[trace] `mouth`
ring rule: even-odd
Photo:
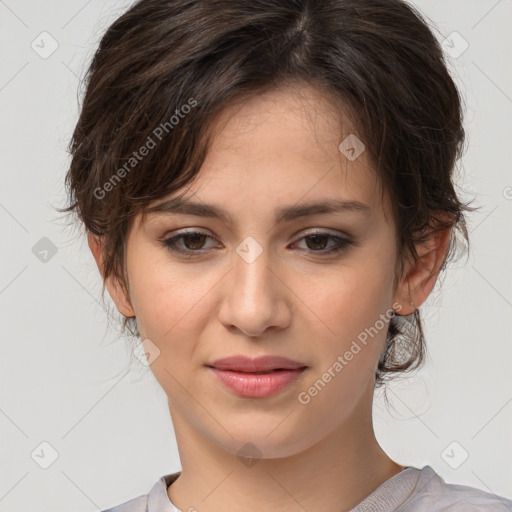
[[[294,370],[302,370],[308,367],[305,364],[282,356],[267,355],[256,358],[251,358],[241,355],[237,355],[216,360],[205,366],[219,370],[253,374],[263,374]]]
[[[207,368],[224,389],[237,396],[246,399],[260,399],[269,397],[276,395],[297,385],[297,382],[308,367],[304,366],[292,369],[277,368],[260,371],[243,371],[231,369],[220,369],[209,365]]]
[[[295,369],[279,368],[269,370],[259,371],[247,371],[236,369],[223,369],[213,366],[205,365],[208,367],[214,369],[235,373],[239,373],[251,375],[264,375],[278,372],[287,371],[296,371],[303,370],[307,368],[307,366],[300,367]]]

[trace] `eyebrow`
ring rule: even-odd
[[[371,208],[367,205],[355,200],[325,200],[283,207],[276,209],[275,218],[275,224],[285,221],[290,221],[298,218],[321,214],[327,214],[339,212],[356,212],[369,216],[371,212]],[[223,222],[233,224],[232,217],[226,210],[219,206],[211,204],[194,202],[188,199],[178,197],[166,200],[145,209],[145,213],[170,214],[176,213],[215,218],[222,220]]]

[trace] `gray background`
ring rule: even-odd
[[[129,367],[130,354],[127,343],[118,336],[116,323],[109,328],[101,302],[101,280],[82,232],[70,230],[53,207],[65,205],[63,180],[68,162],[66,146],[78,116],[77,87],[102,33],[129,5],[129,1],[48,1],[0,0],[0,48],[1,164],[0,213],[2,232],[1,312],[0,407],[1,448],[0,481],[0,511],[93,511],[117,504],[148,491],[160,476],[181,469],[165,395],[146,368]],[[512,329],[511,248],[512,178],[510,167],[512,97],[511,46],[512,0],[413,2],[437,27],[436,36],[453,42],[452,52],[464,48],[452,33],[456,30],[469,46],[460,56],[450,57],[450,68],[465,98],[468,150],[459,167],[464,171],[459,183],[464,190],[463,199],[474,197],[482,209],[468,218],[472,247],[471,255],[454,263],[423,307],[429,355],[425,367],[410,379],[394,383],[388,392],[392,407],[388,412],[379,391],[375,401],[375,426],[378,440],[388,454],[400,464],[421,467],[428,463],[450,483],[465,484],[511,498],[512,422]],[[59,44],[54,53],[44,59],[30,47],[44,30]],[[59,456],[50,464],[53,449]]]

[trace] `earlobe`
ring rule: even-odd
[[[120,313],[127,317],[134,317],[135,313],[131,304],[118,280],[114,276],[110,275],[105,281],[105,285],[107,288],[111,297]],[[102,277],[104,276],[104,264],[101,238],[88,232],[88,244],[93,255],[99,270]]]
[[[442,228],[432,232],[428,240],[421,245],[417,249],[419,261],[417,262],[412,259],[408,262],[407,268],[402,279],[397,288],[395,295],[395,301],[399,303],[402,307],[401,311],[396,311],[401,315],[409,315],[427,299],[435,285],[440,271],[446,257],[449,247],[451,228]]]

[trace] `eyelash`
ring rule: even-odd
[[[203,235],[218,242],[218,240],[206,233],[199,231],[192,231],[159,240],[165,248],[171,252],[187,257],[194,257],[199,256],[207,250],[201,249],[197,250],[187,249],[181,249],[176,246],[177,242],[189,236],[198,235]],[[319,231],[317,232],[309,233],[299,239],[299,241],[314,236],[325,236],[336,241],[338,245],[328,250],[320,250],[302,249],[312,253],[327,256],[338,254],[344,251],[354,244],[352,240],[335,236],[329,233]]]

